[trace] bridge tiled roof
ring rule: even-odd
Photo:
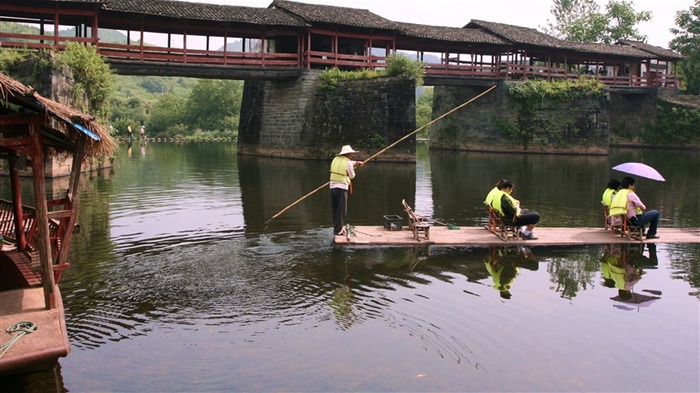
[[[573,51],[582,53],[588,55],[596,55],[620,57],[638,60],[653,58],[656,58],[656,56],[630,46],[620,45],[614,45],[595,43],[588,43],[568,42]]]
[[[656,56],[662,60],[681,60],[685,58],[685,57],[671,50],[656,46],[645,43],[640,41],[624,40],[620,40],[617,44],[630,46],[651,54]]]
[[[532,28],[517,26],[507,24],[477,20],[472,20],[464,27],[469,28],[478,28],[490,33],[494,34],[517,45],[528,45],[551,48],[570,48],[567,42],[538,31]]]
[[[304,27],[308,25],[304,21],[280,10],[274,10],[266,8],[260,8],[211,4],[169,0],[107,0],[103,6],[105,10],[121,12],[133,13],[194,20],[232,22],[281,26]]]
[[[283,10],[300,17],[310,23],[325,23],[365,28],[394,30],[397,28],[396,23],[364,9],[302,3],[284,0],[274,0],[269,8]]]
[[[451,27],[435,26],[409,23],[397,22],[401,35],[418,38],[455,42],[484,44],[501,45],[510,45],[510,42],[499,37],[479,29]]]

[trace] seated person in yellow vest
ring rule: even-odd
[[[621,182],[621,188],[616,194],[612,201],[610,211],[610,215],[625,215],[628,221],[632,224],[644,227],[649,223],[649,228],[646,234],[646,239],[654,239],[658,238],[657,234],[657,230],[660,214],[657,210],[650,210],[646,211],[646,207],[642,202],[635,192],[635,180],[630,177],[624,177]]]
[[[352,154],[357,152],[352,149],[350,145],[345,145],[332,161],[330,168],[330,184],[332,208],[332,212],[334,223],[334,235],[345,235],[345,228],[347,212],[348,190],[352,191],[351,179],[355,178],[355,173],[354,169],[356,165],[362,166],[365,164],[361,161],[352,161]]]
[[[511,181],[505,180],[501,185],[501,192],[495,196],[492,202],[492,207],[498,211],[506,220],[516,226],[520,226],[520,234],[523,239],[530,240],[535,240],[537,239],[532,232],[540,220],[539,213],[520,208],[520,202],[511,196],[514,186]]]
[[[620,181],[616,179],[611,179],[608,184],[602,196],[602,201],[609,210],[614,196],[618,190],[620,186]]]
[[[504,181],[506,181],[506,179],[500,179],[496,184],[493,189],[491,189],[489,193],[487,195],[484,201],[485,204],[491,206],[493,200],[495,196],[500,194],[499,191],[501,190],[501,186]]]

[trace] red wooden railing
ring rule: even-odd
[[[0,32],[0,47],[37,49],[64,48],[67,43],[74,42],[96,45],[99,53],[111,60],[177,63],[197,65],[232,66],[318,68],[338,67],[345,69],[369,69],[386,67],[386,57],[371,55],[356,55],[316,51],[307,51],[300,53],[237,52],[139,45],[132,45],[97,42],[95,39],[57,36],[17,34]],[[569,72],[565,68],[528,65],[516,63],[504,63],[500,65],[484,64],[466,64],[462,62],[447,62],[426,64],[425,72],[426,76],[458,76],[482,78],[518,80],[531,78],[560,79],[596,78],[605,85],[616,86],[677,87],[678,81],[674,75],[655,73],[643,76],[620,76],[592,75]],[[9,41],[5,39],[20,39],[23,41]]]

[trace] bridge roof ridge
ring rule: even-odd
[[[402,35],[410,36],[420,38],[457,42],[480,43],[484,44],[505,45],[511,45],[510,41],[504,39],[481,29],[474,28],[439,26],[427,25],[403,22],[396,22]]]
[[[325,23],[366,28],[372,28],[390,30],[398,30],[397,23],[365,9],[304,3],[286,0],[274,0],[270,7],[273,9],[277,8],[298,16],[311,23]]]
[[[105,0],[102,8],[108,11],[145,14],[157,16],[188,19],[193,20],[235,22],[243,23],[299,27],[308,27],[307,23],[300,18],[285,12],[268,8],[213,4],[171,0]],[[53,0],[57,2],[66,0]]]

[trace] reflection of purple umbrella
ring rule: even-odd
[[[665,181],[665,179],[657,170],[650,166],[643,163],[635,162],[626,162],[628,163],[619,164],[611,169],[625,173],[642,177],[658,181]]]
[[[635,310],[634,305],[638,309],[641,307],[647,307],[653,303],[661,297],[655,296],[650,296],[638,293],[631,292],[629,298],[623,298],[619,295],[611,298],[613,300],[619,302],[625,303],[625,305],[614,305],[616,308],[628,311]],[[629,305],[633,307],[627,306]]]

